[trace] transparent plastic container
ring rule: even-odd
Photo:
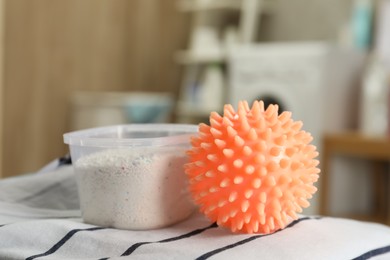
[[[133,124],[129,125],[119,125],[87,129],[64,134],[64,142],[69,145],[70,152],[76,175],[83,219],[87,223],[108,227],[139,230],[165,227],[185,219],[191,215],[195,207],[191,200],[187,188],[187,179],[184,172],[184,165],[188,161],[185,153],[190,147],[190,137],[197,134],[197,125],[169,124]]]

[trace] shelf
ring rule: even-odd
[[[220,64],[225,82],[229,80],[228,73],[225,64],[227,60],[230,46],[246,44],[254,42],[259,25],[258,19],[264,14],[272,13],[275,9],[278,0],[176,0],[177,9],[181,12],[188,12],[192,17],[192,31],[189,45],[187,49],[176,51],[173,59],[184,67],[184,72],[181,92],[183,92],[181,101],[192,100],[197,100],[192,96],[198,94],[192,92],[192,85],[200,83],[209,64]],[[187,121],[195,121],[204,120],[209,117],[210,113],[213,109],[205,108],[202,104],[198,104],[179,102],[175,110],[175,114],[180,120]],[[221,98],[226,104],[227,95],[221,94]],[[222,92],[228,92],[225,88]]]
[[[183,50],[185,51],[178,51],[175,55],[175,59],[178,63],[185,64],[199,64],[204,63],[219,62],[217,63],[224,62],[226,59],[226,55],[225,51],[219,51],[206,53],[195,52],[187,50]]]
[[[185,12],[207,11],[208,10],[240,10],[242,6],[242,1],[240,0],[185,0],[181,0],[177,2],[177,7],[180,11]],[[262,8],[262,12],[266,13],[272,11],[275,5],[275,0],[265,0]]]

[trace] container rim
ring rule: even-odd
[[[188,124],[175,124],[129,124],[113,125],[101,127],[91,128],[65,133],[63,136],[64,143],[70,146],[108,147],[124,147],[147,146],[160,146],[181,144],[189,142],[191,136],[196,135],[198,130],[198,125]],[[150,132],[160,131],[173,133],[171,135],[159,137],[135,138],[128,138],[106,137],[101,135],[116,133],[120,136],[122,133],[135,132],[135,131]]]

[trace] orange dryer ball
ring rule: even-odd
[[[309,133],[301,130],[302,122],[291,120],[291,112],[284,112],[278,115],[278,105],[269,105],[265,111],[263,101],[255,101],[251,109],[246,101],[241,101],[238,105],[237,113],[231,105],[225,105],[223,117],[213,111],[210,116],[210,125],[199,124],[199,134],[191,139],[192,148],[188,151],[189,161],[184,167],[189,180],[189,188],[195,202],[203,213],[212,221],[223,227],[230,228],[232,232],[253,233],[271,233],[283,228],[294,219],[297,219],[297,214],[310,205],[308,201],[317,190],[313,184],[319,179],[319,173],[316,147],[310,144],[313,138]]]

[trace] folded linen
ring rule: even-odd
[[[390,259],[390,227],[379,224],[338,218],[315,216],[302,216],[283,230],[268,235],[254,234],[233,234],[228,230],[219,227],[205,218],[202,214],[195,213],[189,219],[167,228],[143,231],[122,230],[95,226],[87,224],[82,221],[73,169],[70,165],[59,165],[59,160],[51,163],[44,171],[6,179],[0,181],[0,259],[128,259],[370,259]]]

